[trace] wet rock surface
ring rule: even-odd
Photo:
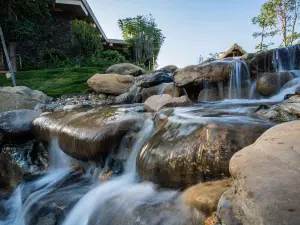
[[[33,131],[38,140],[48,143],[52,140],[53,137],[57,137],[60,148],[67,154],[75,158],[82,160],[90,160],[100,162],[106,158],[109,153],[116,153],[123,139],[125,140],[133,138],[134,133],[139,131],[140,123],[144,119],[143,116],[133,115],[126,117],[127,112],[130,112],[130,107],[126,112],[126,108],[119,110],[115,107],[104,107],[99,109],[89,110],[56,112],[42,116],[33,121],[32,125]]]
[[[38,112],[33,110],[23,109],[21,110],[16,110],[0,113],[0,131],[1,129],[0,135],[3,143],[15,142],[19,142],[26,141],[33,138],[31,131],[31,128],[30,123],[41,114]]]
[[[289,81],[293,79],[293,77],[292,73],[288,72],[279,72],[277,73],[266,73],[260,74],[259,73],[256,87],[260,94],[264,95],[265,96],[269,96],[274,94],[278,92],[282,86],[288,82]]]
[[[3,153],[0,153],[0,192],[10,192],[15,188],[16,188],[19,183],[22,179],[23,178],[23,174],[21,168],[14,162],[9,154],[5,153],[1,152]]]
[[[182,197],[183,198],[185,203],[189,206],[195,208],[200,212],[204,213],[206,216],[210,216],[216,211],[219,200],[224,192],[228,190],[231,187],[232,181],[231,179],[227,179],[223,180],[210,182],[206,182],[198,184],[189,188],[183,192]]]
[[[202,181],[206,181],[223,178],[229,176],[229,161],[233,154],[246,146],[251,144],[266,130],[273,125],[254,118],[249,120],[244,117],[242,112],[239,116],[230,116],[231,110],[217,110],[211,115],[208,109],[215,105],[204,105],[193,112],[193,108],[189,109],[183,109],[166,110],[161,112],[160,116],[157,116],[154,135],[139,153],[137,160],[137,170],[140,176],[145,180],[151,181],[164,187],[173,188],[181,188],[190,186]],[[217,119],[216,116],[217,116],[226,115],[224,119]]]
[[[274,127],[265,132],[254,144],[245,148],[233,156],[230,162],[230,172],[234,180],[234,186],[228,191],[223,196],[219,203],[218,213],[224,224],[241,224],[245,225],[260,224],[270,225],[277,224],[286,224],[293,225],[299,224],[299,196],[300,196],[298,187],[300,183],[299,177],[300,169],[299,171],[300,152],[299,145],[300,125],[300,121],[295,121],[284,123]]]

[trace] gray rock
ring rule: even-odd
[[[145,73],[145,70],[135,65],[128,63],[120,63],[122,64],[117,64],[113,65],[107,69],[106,73],[109,74],[113,73],[123,75],[130,75],[137,76],[141,75]]]
[[[25,109],[21,109],[23,110],[16,110],[0,113],[0,130],[2,130],[4,143],[5,142],[18,142],[24,139],[24,140],[28,140],[28,138],[31,138],[31,127],[30,125],[33,120],[38,117],[41,113],[37,111]]]
[[[300,184],[300,171],[299,167],[300,157],[299,139],[300,133],[300,121],[292,121],[294,122],[283,123],[268,130],[253,144],[236,153],[231,159],[229,169],[231,174],[234,179],[234,184],[231,190],[225,193],[219,203],[218,212],[219,216],[224,224],[236,224],[231,221],[236,218],[244,225],[270,225],[279,224],[298,225],[300,220],[300,203],[300,189],[298,188]]]
[[[163,70],[159,70],[150,74],[142,75],[136,78],[136,82],[135,84],[139,87],[147,88],[158,85],[162,83],[168,83],[173,82],[173,78],[170,72],[170,71]]]
[[[41,103],[43,104],[48,102],[52,99],[40,91],[30,89],[30,88],[23,86],[18,86],[16,87],[0,87],[0,112],[2,112],[19,109],[34,109],[37,104]]]
[[[115,100],[115,102],[113,103],[118,104],[130,104],[134,102],[135,95],[133,94],[135,93],[128,92],[126,93],[125,93],[116,97]]]

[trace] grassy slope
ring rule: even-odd
[[[57,96],[65,94],[70,94],[86,92],[88,90],[87,81],[91,76],[97,73],[102,73],[106,70],[102,68],[92,67],[83,67],[79,68],[65,68],[51,69],[39,70],[20,72],[16,73],[16,81],[18,86],[26,86],[32,89],[40,90],[50,96]],[[11,86],[13,82],[9,79],[7,79],[5,75],[0,75],[0,86]]]

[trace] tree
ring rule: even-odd
[[[165,38],[162,33],[162,31],[158,28],[156,23],[152,15],[146,16],[139,16],[132,18],[119,19],[118,22],[119,28],[121,29],[123,37],[127,43],[136,63],[145,67],[149,66],[149,70],[155,66],[157,57]]]
[[[252,23],[255,25],[259,25],[262,31],[253,33],[253,37],[256,38],[260,37],[261,39],[259,44],[255,47],[256,49],[261,51],[266,50],[270,47],[269,46],[273,45],[274,43],[265,44],[264,41],[265,38],[270,36],[273,37],[279,31],[275,30],[272,30],[272,28],[274,28],[276,26],[275,21],[273,18],[268,17],[268,15],[264,8],[262,8],[260,14],[252,19]]]
[[[269,36],[273,36],[276,34],[280,34],[282,38],[281,46],[285,47],[293,44],[299,37],[300,39],[300,34],[295,31],[296,27],[300,14],[299,10],[300,0],[268,0],[262,7],[259,16],[254,18],[253,21],[254,24],[258,24],[262,28],[262,32],[258,33],[254,33],[254,37],[262,36],[262,41],[264,37]],[[260,44],[262,49],[265,46],[262,42]]]

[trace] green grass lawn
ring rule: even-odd
[[[19,72],[15,73],[16,81],[18,86],[26,86],[32,89],[39,90],[50,96],[59,96],[65,94],[69,94],[82,93],[88,90],[87,80],[93,75],[97,73],[104,73],[105,69],[96,67],[80,67],[76,68],[64,68],[52,69],[38,70]],[[12,86],[12,82],[11,79],[7,79],[5,75],[0,75],[0,86]]]

